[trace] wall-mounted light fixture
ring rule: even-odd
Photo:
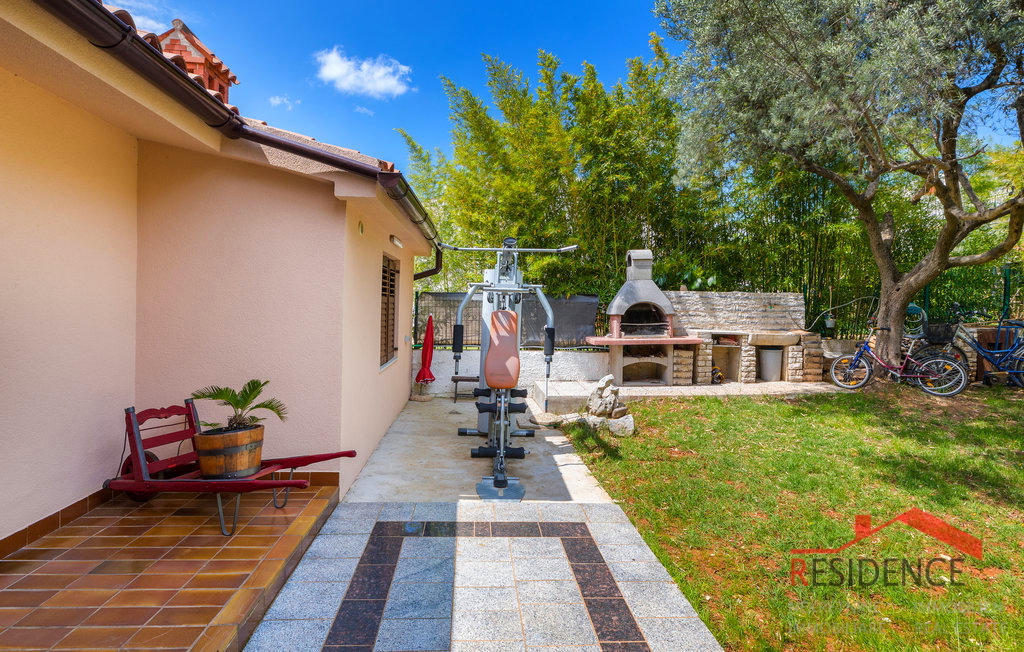
[[[399,248],[403,248],[404,246],[402,242],[397,236],[391,234],[390,238],[390,242],[395,246]]]

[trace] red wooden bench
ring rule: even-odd
[[[242,493],[268,489],[273,490],[275,507],[281,508],[286,505],[291,488],[307,488],[310,481],[303,479],[293,479],[294,469],[323,461],[344,457],[356,457],[356,452],[352,450],[321,454],[262,460],[260,468],[256,473],[242,478],[213,480],[200,477],[197,454],[191,439],[200,431],[199,422],[193,399],[186,399],[183,405],[143,410],[137,413],[133,406],[125,410],[126,438],[131,451],[120,468],[121,476],[104,481],[104,488],[122,491],[134,500],[145,501],[160,492],[216,493],[221,530],[226,537],[232,535],[236,530]],[[221,493],[238,493],[231,531],[226,529]],[[162,460],[151,449],[173,444],[179,445],[174,455]],[[181,429],[143,437],[143,431],[176,427]],[[274,478],[275,472],[290,469],[289,478]],[[284,501],[278,504],[278,489],[284,489]],[[155,419],[163,422],[142,427],[143,423]],[[182,452],[181,448],[187,443],[190,450]],[[165,422],[180,417],[181,421]]]

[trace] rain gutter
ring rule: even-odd
[[[414,274],[415,281],[441,272],[443,260],[436,227],[402,173],[385,171],[380,168],[289,139],[252,128],[235,113],[140,36],[133,27],[125,23],[94,0],[35,0],[36,4],[67,24],[97,47],[103,49],[166,93],[208,125],[229,138],[246,140],[278,149],[368,178],[374,179],[391,200],[397,202],[408,218],[431,244],[436,253],[434,267]]]

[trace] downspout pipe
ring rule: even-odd
[[[163,54],[140,37],[134,28],[119,19],[94,0],[34,0],[38,5],[70,26],[96,47],[107,50],[114,57],[158,87],[207,124],[230,139],[242,139],[272,147],[365,177],[374,179],[392,200],[396,201],[436,251],[435,266],[414,275],[416,280],[434,275],[441,271],[443,261],[436,228],[401,172],[386,172],[377,167],[338,155],[295,141],[254,129],[169,60]]]

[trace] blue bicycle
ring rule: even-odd
[[[924,347],[918,351],[918,357],[925,358],[936,355],[952,357],[968,368],[968,353],[956,343],[958,339],[966,344],[993,367],[995,371],[986,371],[984,378],[985,385],[992,385],[996,379],[1008,380],[1018,387],[1024,387],[1024,321],[1005,319],[1000,319],[997,324],[994,342],[988,345],[993,348],[987,348],[964,327],[964,322],[974,318],[991,320],[990,315],[977,311],[964,311],[958,303],[953,303],[952,308],[958,320],[950,341],[944,344],[935,344]]]
[[[872,379],[874,372],[874,363],[878,364],[895,378],[908,380],[926,392],[938,396],[953,396],[963,391],[968,383],[967,370],[953,358],[942,354],[935,354],[929,358],[914,357],[912,343],[898,368],[884,362],[874,351],[867,339],[854,354],[838,357],[831,366],[830,375],[833,382],[841,388],[856,389],[864,386]],[[885,331],[889,328],[870,326],[873,331]]]

